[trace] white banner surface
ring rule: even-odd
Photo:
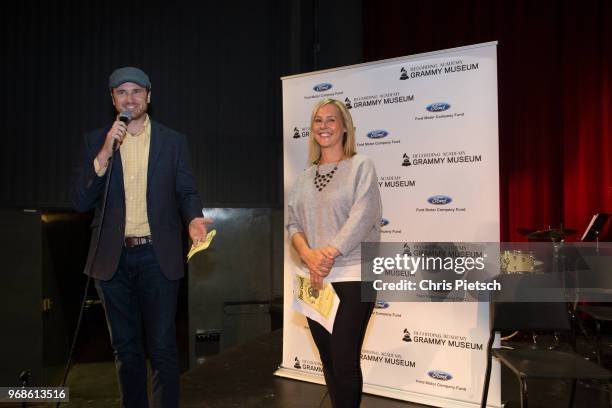
[[[345,103],[354,118],[358,153],[367,155],[375,161],[383,201],[382,242],[499,242],[499,183],[496,42],[465,47],[283,78],[284,176],[285,199],[298,175],[309,166],[307,159],[310,114],[314,105],[323,98],[335,98]],[[388,302],[379,298],[370,323],[362,352],[365,392],[442,407],[479,406],[486,364],[486,343],[489,335],[488,303]],[[323,381],[321,364],[304,317],[291,309],[294,274],[300,261],[286,239],[285,248],[283,359],[278,375],[318,382]],[[500,406],[500,366],[494,364],[489,399],[490,406]]]

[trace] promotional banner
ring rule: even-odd
[[[383,217],[381,221],[381,241],[389,242],[499,242],[499,182],[496,42],[493,42],[283,78],[284,174],[285,201],[298,175],[311,165],[307,161],[310,116],[313,106],[324,97],[341,100],[351,112],[356,129],[357,151],[375,161],[383,203]],[[441,407],[479,406],[486,365],[486,345],[489,334],[488,304],[484,302],[449,303],[441,302],[392,302],[379,297],[367,333],[362,352],[365,392]],[[277,375],[322,383],[322,367],[304,317],[291,307],[294,297],[295,275],[301,264],[287,237],[285,246],[283,361]],[[489,399],[489,406],[500,407],[500,368],[496,363],[493,368]]]

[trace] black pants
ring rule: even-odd
[[[361,282],[337,282],[332,284],[340,300],[339,306],[331,335],[322,325],[308,318],[309,327],[315,343],[318,349],[323,366],[324,375],[332,403],[334,408],[358,408],[361,400],[363,381],[360,362],[361,349],[367,326],[374,306],[374,302],[361,302]],[[372,289],[371,285],[366,284],[368,288]]]

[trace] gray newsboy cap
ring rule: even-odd
[[[109,80],[109,87],[111,90],[119,86],[124,83],[128,82],[132,82],[137,84],[148,89],[152,87],[149,78],[145,72],[138,68],[132,67],[123,67],[117,69],[110,75]]]

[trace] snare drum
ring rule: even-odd
[[[535,259],[532,254],[516,250],[511,251],[504,251],[500,258],[500,266],[502,271],[508,273],[514,273],[535,272]]]

